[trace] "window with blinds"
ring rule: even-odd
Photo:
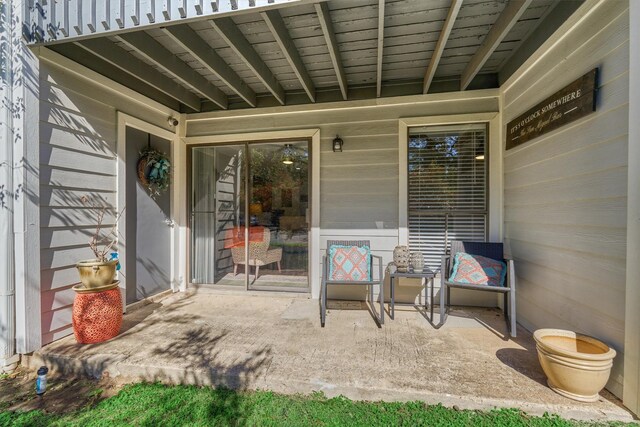
[[[434,271],[439,270],[441,256],[448,249],[450,240],[485,240],[487,223],[487,158],[486,154],[487,126],[483,124],[465,124],[463,125],[422,127],[410,128],[408,144],[408,204],[409,246],[411,250],[420,250],[424,255],[426,264]]]

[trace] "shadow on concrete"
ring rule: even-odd
[[[496,351],[496,357],[505,365],[525,376],[545,386],[547,385],[546,381],[546,377],[539,364],[535,349],[502,348]]]
[[[211,400],[209,411],[211,418],[219,422],[221,418],[237,416],[240,404],[238,394],[231,391],[255,388],[256,381],[266,374],[272,362],[272,347],[266,344],[257,350],[232,354],[224,351],[222,343],[229,336],[226,330],[214,332],[201,316],[189,313],[188,306],[196,296],[198,289],[168,303],[152,303],[141,306],[125,316],[121,333],[115,338],[107,342],[90,345],[81,345],[70,340],[52,344],[49,350],[42,355],[44,363],[52,370],[65,376],[81,376],[100,379],[109,377],[111,372],[128,380],[217,387],[221,389],[216,392],[216,398]],[[131,339],[139,336],[140,343],[144,342],[152,347],[139,355],[137,347],[131,348]],[[183,332],[159,336],[149,344],[149,333],[165,332],[178,330]],[[122,347],[126,350],[119,353],[115,343],[128,338],[129,342]],[[153,363],[140,359],[146,353]],[[172,399],[168,393],[159,399]],[[153,330],[144,332],[153,325]],[[228,424],[235,420],[228,418]]]

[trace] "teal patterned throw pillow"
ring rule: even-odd
[[[459,252],[455,254],[453,270],[449,280],[453,282],[469,284],[495,286],[504,286],[506,274],[506,264],[502,261],[480,256]]]

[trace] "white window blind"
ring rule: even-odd
[[[408,207],[409,245],[411,250],[419,250],[424,254],[426,263],[434,272],[439,268],[441,255],[448,249],[450,240],[486,240],[487,206],[487,167],[486,152],[487,129],[485,124],[460,125],[411,128],[409,132],[408,163]]]

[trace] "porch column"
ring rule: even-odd
[[[13,161],[13,146],[10,142],[11,138],[11,110],[6,106],[11,105],[11,74],[9,65],[11,60],[11,3],[1,2],[0,7],[0,168],[0,372],[11,368],[16,361],[15,352],[15,292],[13,276],[13,177],[11,165]]]
[[[637,187],[640,180],[640,124],[638,120],[640,116],[640,1],[629,1],[629,19],[630,29],[629,46],[630,52],[629,75],[629,121],[628,144],[628,187],[626,277],[625,316],[625,348],[623,394],[623,404],[636,414],[640,414],[640,265],[638,261],[640,257],[640,192]]]
[[[17,361],[17,354],[30,352],[39,348],[41,340],[39,206],[39,76],[38,59],[27,47],[22,35],[24,21],[23,17],[28,15],[28,1],[19,1],[0,3],[0,100],[0,186],[0,370],[12,367]]]

